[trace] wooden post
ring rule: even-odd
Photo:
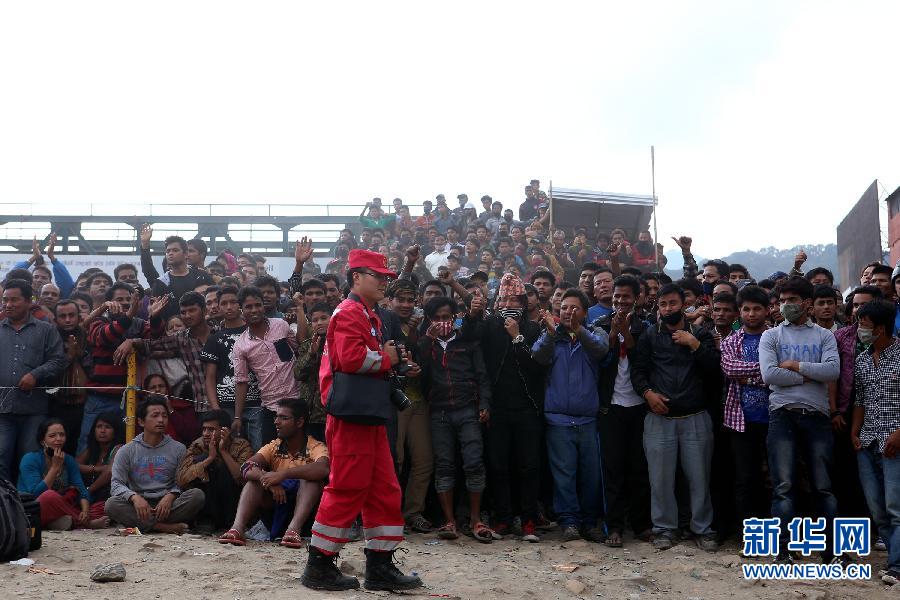
[[[129,389],[126,393],[126,404],[125,408],[126,422],[126,442],[130,442],[134,438],[136,429],[136,399],[137,369],[136,352],[131,352],[127,359],[127,385]]]

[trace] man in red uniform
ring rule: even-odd
[[[404,519],[401,510],[401,490],[397,480],[385,426],[358,424],[335,418],[329,413],[326,423],[326,441],[331,457],[330,482],[324,490],[313,528],[309,559],[301,580],[304,585],[314,589],[337,590],[357,589],[360,585],[356,578],[343,575],[336,565],[338,553],[349,540],[351,523],[362,512],[367,557],[364,586],[370,590],[407,590],[423,585],[419,577],[403,575],[393,564],[393,552],[403,540]],[[384,296],[388,278],[397,276],[387,268],[385,255],[365,250],[354,250],[349,253],[347,278],[351,286],[351,295],[337,307],[328,326],[325,348],[319,374],[322,399],[326,407],[333,379],[332,371],[384,378],[402,358],[393,342],[381,343],[381,321],[373,309]]]

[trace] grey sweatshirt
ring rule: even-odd
[[[139,494],[148,501],[160,499],[170,492],[182,492],[176,481],[177,468],[186,452],[186,447],[166,434],[157,446],[151,446],[143,441],[143,432],[119,450],[115,456],[112,470],[111,495],[128,500],[135,494]]]
[[[816,409],[826,415],[830,415],[827,387],[827,382],[837,381],[840,370],[840,361],[835,338],[833,333],[814,324],[810,319],[799,325],[786,322],[763,333],[759,346],[759,359],[762,379],[771,389],[769,400],[770,412],[786,406]],[[786,359],[800,361],[799,373],[777,366]]]

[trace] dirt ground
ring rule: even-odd
[[[614,549],[581,541],[562,543],[559,534],[548,534],[537,545],[510,539],[483,545],[469,538],[449,542],[422,535],[410,535],[402,569],[419,573],[428,587],[408,594],[416,597],[478,599],[505,597],[530,599],[575,598],[642,600],[653,598],[709,599],[713,598],[782,599],[900,598],[900,591],[885,587],[877,577],[867,582],[747,582],[742,579],[736,542],[711,555],[686,542],[660,554],[648,544],[626,540],[626,548]],[[319,593],[303,588],[298,581],[306,560],[306,550],[289,550],[269,543],[253,542],[242,548],[219,545],[212,537],[189,534],[182,536],[166,535],[118,536],[111,530],[45,532],[43,548],[33,553],[34,567],[0,564],[0,598],[105,599],[260,599],[391,596],[386,592]],[[128,570],[125,583],[93,583],[89,577],[96,564],[122,562]],[[343,570],[359,575],[364,567],[362,543],[351,543],[342,555]],[[882,552],[870,555],[874,577],[886,557]]]

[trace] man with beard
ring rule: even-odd
[[[85,365],[90,358],[86,333],[80,325],[80,314],[77,306],[73,300],[61,300],[55,306],[55,320],[58,331],[64,345],[68,366],[62,375],[59,390],[51,396],[49,416],[61,419],[67,435],[65,450],[67,454],[75,455],[82,424],[86,392],[82,389],[66,389],[70,388],[83,388],[87,379]]]
[[[365,585],[370,590],[401,590],[419,587],[423,584],[417,576],[405,576],[392,564],[393,554],[403,539],[404,520],[401,510],[401,492],[397,479],[385,425],[366,425],[336,418],[329,414],[326,420],[326,435],[333,462],[330,481],[324,491],[312,532],[309,557],[301,582],[312,589],[345,590],[359,588],[359,580],[342,574],[336,563],[340,551],[349,540],[352,523],[361,512],[366,540],[366,562]],[[340,304],[328,327],[325,353],[329,360],[323,360],[319,376],[323,402],[329,398],[336,372],[366,377],[384,378],[403,358],[394,342],[381,343],[381,321],[374,309],[384,296],[388,277],[396,277],[395,273],[388,270],[386,256],[363,250],[350,252],[348,276],[352,292],[349,298]]]
[[[218,539],[220,544],[245,545],[244,533],[249,524],[253,523],[258,512],[263,510],[263,522],[269,526],[271,539],[281,538],[280,545],[291,548],[301,548],[303,544],[300,531],[322,494],[323,484],[329,474],[329,455],[324,443],[307,434],[305,425],[308,414],[306,403],[282,398],[277,404],[275,415],[275,427],[277,438],[266,445],[242,465],[241,470],[245,483],[232,527]]]
[[[647,329],[638,340],[631,367],[631,378],[634,391],[647,402],[650,411],[645,418],[643,439],[650,479],[654,549],[663,550],[672,548],[678,528],[678,507],[675,494],[676,467],[679,463],[689,485],[691,516],[690,526],[697,546],[706,551],[718,550],[716,535],[712,528],[713,510],[710,492],[711,465],[714,443],[712,419],[706,409],[704,379],[718,374],[720,355],[709,332],[703,328],[691,333],[684,317],[685,292],[678,285],[666,284],[659,291],[659,324]]]

